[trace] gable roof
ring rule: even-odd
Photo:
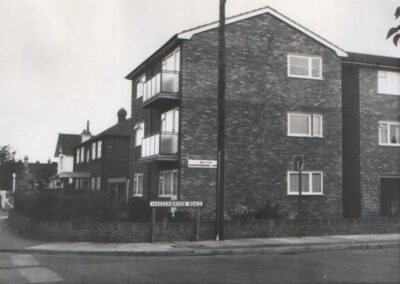
[[[81,142],[81,135],[73,134],[65,134],[59,133],[58,139],[54,156],[57,157],[62,152],[63,154],[73,156],[74,154],[73,147],[77,145]]]
[[[331,49],[340,57],[347,57],[347,53],[342,49],[315,33],[294,21],[275,10],[268,6],[265,7],[246,12],[241,14],[226,18],[225,23],[227,25],[246,19],[263,14],[268,13],[272,15],[277,18],[310,37]],[[194,35],[206,31],[213,29],[218,28],[219,24],[219,21],[215,21],[210,23],[190,29],[183,31],[176,36],[180,39],[190,39]]]
[[[100,133],[83,142],[76,145],[77,146],[84,144],[89,143],[93,141],[98,140],[103,137],[108,136],[116,136],[129,137],[131,132],[129,131],[131,130],[132,118],[130,118],[116,124],[112,126]]]

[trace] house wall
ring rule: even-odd
[[[378,128],[379,126],[378,122],[382,120],[389,120],[400,121],[400,96],[379,94],[378,95],[377,76],[378,69],[371,67],[359,67],[360,89],[360,141],[361,197],[361,212],[362,216],[380,216],[380,177],[388,175],[396,175],[400,176],[400,147],[396,146],[379,146]]]
[[[296,216],[298,197],[287,195],[287,171],[293,169],[292,160],[294,155],[304,154],[305,158],[305,170],[319,170],[324,172],[324,196],[307,196],[303,198],[303,206],[306,216],[342,216],[342,164],[341,103],[341,67],[340,60],[334,52],[268,14],[264,14],[226,26],[226,154],[225,209],[228,211],[242,205],[255,210],[269,202],[280,205],[281,214],[292,219]],[[184,41],[182,47],[182,79],[180,171],[180,199],[204,200],[206,208],[203,212],[213,215],[215,204],[215,169],[194,169],[186,167],[189,159],[216,159],[217,135],[216,131],[217,103],[217,59],[218,37],[217,30],[210,30],[193,36],[192,40]],[[287,115],[288,111],[318,113],[323,115],[323,138],[296,138],[287,136]],[[323,66],[323,80],[287,78],[287,53],[322,56]]]
[[[71,156],[61,154],[58,156],[58,160],[57,173],[58,174],[62,172],[72,172],[73,170],[74,158],[75,157]]]
[[[360,90],[359,70],[357,66],[353,66],[348,64],[343,64],[342,80],[343,84],[342,89],[342,100],[343,106],[342,110],[343,126],[343,217],[360,217],[361,213],[360,163]]]

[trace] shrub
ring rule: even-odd
[[[229,211],[228,210],[228,215],[231,219],[236,220],[240,220],[249,219],[253,217],[254,216],[254,212],[251,210],[250,210],[245,206],[239,204],[233,209]]]

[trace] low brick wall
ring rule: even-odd
[[[88,223],[54,222],[36,222],[25,216],[12,210],[9,214],[9,219],[10,225],[26,236],[33,238],[52,240],[87,241],[110,242],[149,242],[151,238],[151,223]],[[367,219],[338,219],[316,220],[305,220],[302,224],[302,232],[304,236],[323,235],[354,234],[395,233],[400,233],[400,218],[371,218]],[[297,222],[292,220],[242,220],[238,221],[230,221],[226,222],[224,227],[225,233],[225,239],[250,238],[263,237],[278,237],[297,236]],[[156,241],[165,241],[194,240],[195,236],[195,223],[156,223]],[[201,224],[200,231],[200,239],[210,239],[214,238],[214,224]]]

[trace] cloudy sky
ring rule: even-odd
[[[80,133],[85,126],[86,120],[90,120],[92,133],[96,134],[115,123],[118,108],[125,107],[130,117],[130,84],[124,77],[173,35],[185,29],[218,19],[219,0],[0,0],[0,145],[10,144],[17,152],[17,159],[27,155],[33,160],[45,161],[49,158],[53,159],[58,133]],[[385,40],[387,29],[398,24],[393,17],[395,8],[400,5],[399,0],[227,0],[226,8],[228,16],[268,5],[326,38],[348,51],[399,57],[400,48],[395,48],[390,40]]]

